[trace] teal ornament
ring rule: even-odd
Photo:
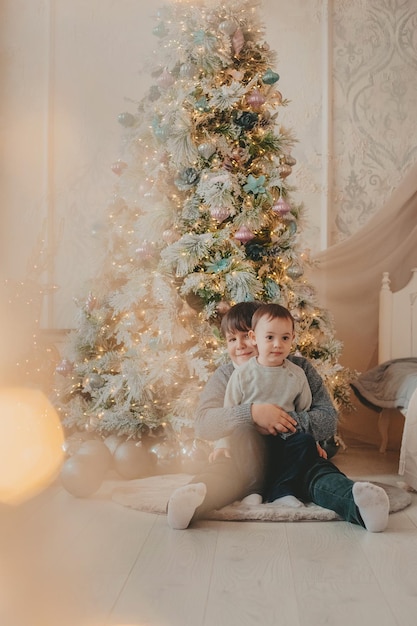
[[[207,263],[206,266],[208,272],[213,273],[218,273],[222,271],[227,269],[230,265],[230,259],[228,258],[222,258],[217,261],[213,263]]]
[[[123,112],[118,115],[118,122],[124,127],[130,127],[134,125],[136,119],[134,115],[128,112]]]
[[[259,116],[256,112],[245,111],[234,114],[235,122],[240,127],[245,130],[252,130],[258,121]]]
[[[156,137],[160,140],[163,141],[168,138],[169,132],[166,126],[156,125],[158,126],[154,127],[154,131],[155,137]]]
[[[175,181],[176,186],[180,190],[186,190],[190,189],[194,186],[196,186],[199,181],[200,177],[200,173],[194,168],[190,167],[186,168],[180,172],[178,177]]]
[[[279,296],[281,292],[280,286],[274,281],[272,279],[268,278],[265,281],[264,289],[268,299],[272,300],[276,300]]]
[[[158,37],[163,37],[166,33],[166,31],[164,22],[161,22],[155,26],[152,31],[153,34]]]
[[[280,76],[277,73],[270,69],[267,69],[263,76],[262,75],[262,80],[265,84],[269,84],[270,85],[275,83],[279,80]]]
[[[202,28],[194,33],[193,34],[194,41],[196,45],[200,45],[204,44],[206,36],[205,32]]]
[[[206,97],[203,96],[198,100],[195,103],[195,109],[200,112],[205,113],[203,112],[208,112],[210,111],[210,107]]]
[[[261,194],[266,192],[264,185],[266,179],[264,175],[262,175],[258,178],[256,178],[250,173],[247,179],[247,183],[243,186],[243,190],[248,193],[255,195]]]
[[[295,221],[293,220],[292,220],[289,222],[288,229],[291,236],[295,235],[297,231],[297,225]]]

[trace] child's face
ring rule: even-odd
[[[252,357],[257,355],[258,351],[256,347],[249,337],[248,331],[237,331],[226,333],[226,344],[228,353],[233,363],[239,366],[246,362]]]
[[[282,365],[284,360],[290,353],[294,336],[293,326],[291,320],[283,318],[268,319],[268,316],[263,316],[258,322],[254,331],[249,330],[249,336],[252,341],[257,347],[259,355],[258,362],[262,365],[272,367]]]

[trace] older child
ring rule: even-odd
[[[302,357],[289,356],[288,360],[296,363],[305,371],[312,394],[312,402],[308,411],[285,411],[279,406],[266,402],[223,407],[224,397],[227,383],[235,367],[241,365],[257,354],[255,346],[249,338],[249,333],[252,315],[261,304],[252,302],[236,304],[222,320],[222,329],[226,339],[228,352],[232,362],[218,368],[209,381],[202,393],[196,419],[196,437],[214,440],[227,436],[231,437],[232,458],[220,458],[185,486],[176,490],[168,502],[168,523],[172,528],[185,529],[194,520],[202,518],[210,511],[224,506],[259,491],[265,483],[272,484],[277,477],[267,475],[271,470],[270,464],[266,462],[267,451],[266,441],[278,433],[295,432],[298,426],[301,431],[313,434],[313,440],[325,439],[333,435],[336,429],[337,414],[320,377],[310,363]],[[343,474],[330,462],[318,456],[303,477],[300,496],[306,501],[310,501],[335,511],[343,518],[353,523],[359,524],[374,532],[384,530],[388,520],[389,501],[383,489],[369,483],[354,483]]]
[[[228,382],[225,394],[224,407],[231,407],[242,404],[260,403],[266,400],[277,405],[287,412],[292,411],[298,412],[308,410],[311,404],[312,395],[305,372],[302,368],[288,360],[295,336],[294,321],[288,309],[278,304],[265,304],[258,307],[253,316],[248,336],[253,345],[257,348],[258,355],[252,357],[245,363],[234,370]],[[279,478],[267,487],[266,500],[293,506],[304,506],[296,497],[297,485],[305,472],[311,464],[316,455],[313,436],[307,433],[298,432],[294,433],[280,433],[276,440],[268,437],[269,449],[269,465],[268,475]],[[223,438],[215,443],[210,459],[213,461],[221,455],[230,457],[229,438]],[[248,502],[263,501],[259,498],[252,497]],[[326,458],[326,453],[318,446],[319,453]]]

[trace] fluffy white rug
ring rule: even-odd
[[[128,481],[121,483],[108,483],[105,490],[114,502],[141,511],[162,514],[166,514],[166,506],[171,493],[177,488],[186,484],[191,480],[191,476],[187,474],[169,474]],[[216,520],[235,520],[288,521],[313,520],[325,521],[341,519],[335,512],[310,503],[306,507],[292,508],[287,506],[270,504],[248,505],[236,502],[210,514],[209,519]],[[390,512],[398,511],[408,506],[412,499],[411,494],[401,488],[372,480],[376,484],[384,488],[387,492],[390,502]]]

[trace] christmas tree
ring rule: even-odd
[[[299,246],[304,207],[293,203],[288,179],[296,160],[290,155],[295,139],[280,123],[280,109],[289,103],[280,92],[276,58],[265,41],[258,1],[234,0],[227,2],[174,2],[158,10],[154,31],[157,43],[152,86],[134,108],[119,115],[123,138],[122,154],[112,167],[117,179],[107,221],[106,259],[89,292],[80,299],[77,325],[70,338],[66,356],[57,368],[61,376],[57,401],[66,427],[92,431],[104,436],[116,434],[140,439],[150,433],[170,433],[177,437],[192,427],[199,393],[214,369],[227,357],[218,328],[223,314],[236,302],[258,300],[286,305],[296,320],[297,352],[311,359],[325,381],[338,408],[349,406],[348,373],[338,363],[342,345],[335,339],[330,315],[318,306],[314,290],[304,278],[307,259]]]

